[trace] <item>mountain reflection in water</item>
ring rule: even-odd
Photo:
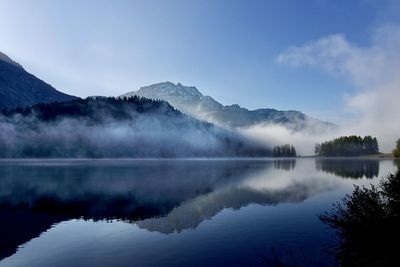
[[[57,223],[72,219],[112,220],[116,219],[137,225],[141,229],[164,234],[179,233],[188,229],[196,229],[204,220],[209,220],[225,209],[237,210],[250,204],[271,205],[302,202],[313,196],[336,189],[340,183],[340,179],[321,179],[321,175],[315,169],[341,176],[373,177],[379,173],[379,162],[355,163],[304,160],[299,163],[292,159],[273,160],[269,159],[239,160],[229,159],[225,160],[61,160],[53,160],[45,162],[39,160],[13,161],[0,161],[0,235],[2,239],[0,246],[0,260],[15,253],[19,246],[38,236]]]

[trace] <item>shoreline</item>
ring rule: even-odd
[[[370,155],[352,156],[320,156],[316,155],[308,156],[302,156],[299,158],[311,158],[330,159],[369,159],[373,160],[386,159],[396,160],[396,159],[392,153],[382,153],[378,154]]]
[[[383,153],[375,155],[351,156],[334,156],[330,157],[326,156],[321,156],[313,155],[309,156],[287,157],[161,157],[157,158],[157,157],[119,158],[0,158],[0,162],[10,162],[17,161],[38,162],[47,161],[50,163],[60,161],[73,161],[77,162],[90,161],[157,161],[169,161],[173,160],[188,161],[199,161],[218,160],[222,161],[227,160],[284,160],[307,159],[330,159],[334,160],[338,159],[353,160],[357,159],[370,160],[400,160],[400,158],[396,158],[390,153]]]

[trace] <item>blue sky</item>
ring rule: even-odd
[[[275,1],[195,0],[97,1],[21,0],[0,0],[0,50],[22,64],[25,68],[61,91],[83,97],[91,95],[119,95],[149,84],[164,81],[180,82],[185,85],[194,85],[201,91],[226,104],[237,103],[248,108],[259,108],[263,107],[300,110],[321,118],[335,121],[344,107],[346,98],[357,93],[358,87],[347,76],[328,73],[318,68],[300,67],[279,63],[276,58],[291,46],[300,46],[333,34],[342,34],[348,42],[361,47],[370,47],[373,31],[383,25],[399,23],[399,1],[372,0],[356,1],[339,0]]]

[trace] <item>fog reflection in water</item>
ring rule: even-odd
[[[343,173],[359,177],[377,176],[379,172],[379,162],[359,163],[350,164],[338,162],[333,163],[311,160],[277,160],[262,159],[258,160],[149,160],[51,161],[46,163],[39,161],[0,162],[0,221],[2,241],[0,246],[0,258],[12,256],[2,261],[0,265],[21,261],[30,261],[30,257],[19,257],[21,251],[15,253],[19,245],[29,242],[20,250],[26,250],[37,241],[31,240],[56,224],[63,221],[73,219],[112,220],[108,227],[121,227],[114,219],[121,220],[146,231],[164,234],[181,233],[185,230],[196,229],[205,221],[211,220],[223,210],[238,210],[251,204],[269,206],[281,203],[300,203],[312,197],[336,190],[343,187],[350,188],[351,184],[331,175],[346,177]],[[248,229],[241,234],[254,235],[256,230]],[[186,264],[191,263],[191,258],[187,255]],[[218,258],[214,264],[220,263],[222,259]],[[288,227],[293,227],[292,223],[288,223]],[[112,241],[118,243],[118,238]]]

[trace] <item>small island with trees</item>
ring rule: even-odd
[[[286,144],[284,145],[278,146],[274,146],[273,151],[272,150],[273,157],[297,157],[297,153],[296,150],[293,145]]]
[[[376,137],[368,136],[363,137],[359,136],[354,135],[350,136],[344,136],[328,141],[324,142],[320,144],[316,144],[315,149],[315,154],[319,156],[334,157],[362,156],[367,155],[374,155],[379,153],[379,147],[378,142]]]

